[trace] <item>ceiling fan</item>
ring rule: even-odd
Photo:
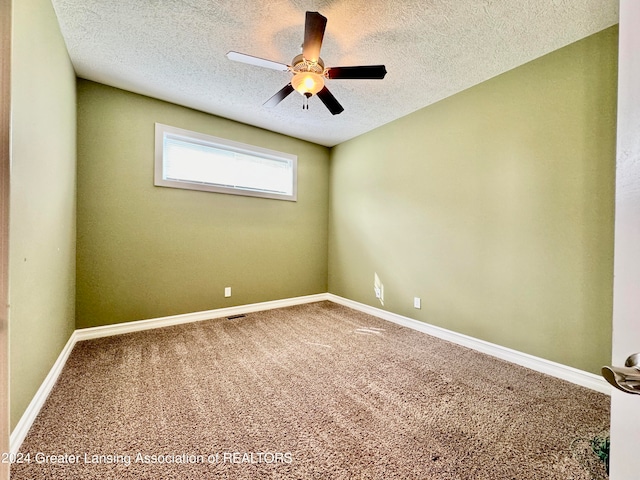
[[[295,56],[289,65],[232,51],[228,52],[226,56],[231,60],[281,71],[287,71],[293,74],[292,81],[265,102],[264,106],[273,108],[295,90],[305,97],[302,109],[308,109],[308,99],[316,94],[333,115],[341,113],[344,109],[337,100],[325,86],[325,79],[383,79],[387,72],[384,65],[333,67],[325,67],[324,62],[319,56],[327,21],[327,18],[316,12],[306,11],[304,42],[302,46],[302,54]]]

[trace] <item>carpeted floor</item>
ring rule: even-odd
[[[77,344],[49,398],[20,449],[28,463],[12,465],[11,480],[34,479],[468,479],[589,479],[606,477],[603,465],[590,450],[589,440],[609,428],[609,397],[328,302],[322,302],[251,314],[238,319],[220,319],[88,341]]]

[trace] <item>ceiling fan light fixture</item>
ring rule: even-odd
[[[291,84],[297,92],[298,91],[301,95],[310,96],[316,94],[324,88],[324,78],[319,74],[311,72],[300,72],[295,74],[291,82]]]
[[[303,109],[308,111],[308,99],[316,94],[333,116],[339,114],[345,110],[325,85],[325,79],[383,79],[387,72],[384,65],[375,65],[334,67],[326,68],[323,60],[319,56],[327,21],[326,17],[317,12],[307,11],[305,19],[304,41],[302,45],[302,53],[293,58],[291,65],[276,62],[232,51],[227,53],[227,57],[232,60],[281,71],[287,71],[293,74],[291,81],[264,103],[265,107],[273,107],[277,105],[295,90],[304,97]]]

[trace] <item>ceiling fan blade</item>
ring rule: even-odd
[[[316,12],[311,12],[307,11],[306,14],[305,28],[303,48],[303,55],[305,59],[313,62],[317,62],[319,58],[324,34],[327,22],[327,18]]]
[[[293,86],[289,83],[279,91],[263,104],[264,106],[269,108],[274,107],[287,97],[288,95],[294,91]]]
[[[387,72],[384,65],[371,65],[367,66],[359,66],[337,67],[331,67],[327,69],[327,76],[331,79],[383,79]]]
[[[325,87],[316,94],[325,105],[328,109],[333,115],[340,114],[344,109],[340,103],[336,99],[325,86]]]
[[[282,71],[289,71],[289,66],[281,63],[252,56],[233,51],[229,51],[226,55],[228,59],[239,62],[261,67]]]

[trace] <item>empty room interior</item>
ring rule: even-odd
[[[31,0],[13,2],[11,77],[11,174],[9,240],[9,397],[13,478],[607,478],[610,395],[600,367],[611,364],[618,81],[618,2],[416,2],[278,1],[264,3]],[[194,146],[214,140],[289,161],[293,190],[284,197],[159,184],[163,148],[191,134]],[[289,64],[309,48],[310,19],[326,18],[321,65],[385,65],[385,78],[346,78],[324,70],[325,90],[302,96],[286,83],[299,76]],[[262,105],[284,85],[277,105]],[[260,68],[261,57],[277,65]]]

